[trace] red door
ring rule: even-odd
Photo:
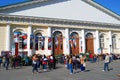
[[[94,44],[93,40],[95,39],[91,38],[86,38],[86,51],[92,53],[94,53]]]

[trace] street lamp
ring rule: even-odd
[[[111,54],[112,47],[111,43],[109,46],[110,46],[110,52]]]

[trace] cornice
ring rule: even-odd
[[[25,16],[11,15],[0,14],[0,22],[11,23],[11,24],[14,23],[25,23],[33,25],[34,24],[45,24],[51,26],[53,25],[53,27],[57,25],[58,26],[68,26],[77,27],[82,26],[83,28],[87,27],[85,28],[92,28],[90,27],[94,28],[98,28],[96,27],[100,28],[104,28],[113,29],[111,28],[115,29],[119,29],[120,28],[120,24],[105,23],[96,22],[88,21],[73,20],[63,19],[53,18],[39,17]]]
[[[96,3],[92,0],[81,0],[83,1],[98,9],[102,11],[115,18],[119,20],[120,20],[120,16],[116,14],[102,6]]]

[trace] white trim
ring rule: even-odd
[[[32,26],[30,24],[28,27],[28,33],[27,38],[28,36],[27,40],[27,44],[28,56],[32,55],[32,50],[30,50],[30,36],[32,33]]]
[[[85,40],[85,30],[83,29],[82,28],[81,32],[82,44],[82,48],[84,50],[82,50],[84,54],[86,49]]]
[[[6,50],[9,51],[10,51],[10,42],[11,38],[10,37],[10,24],[7,24],[6,29]]]
[[[48,50],[48,38],[46,38],[46,45],[45,46],[47,51],[47,55],[51,55],[53,51],[52,50],[54,49]],[[48,27],[48,35],[47,33],[48,37],[51,37],[52,33],[51,35],[51,27]],[[53,43],[52,42],[52,44],[53,44]]]

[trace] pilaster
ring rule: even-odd
[[[86,49],[85,40],[85,30],[83,29],[81,30],[82,38],[81,37],[82,45],[82,50],[84,54]]]
[[[28,36],[27,40],[27,44],[28,56],[32,55],[32,50],[30,50],[30,36],[32,33],[32,26],[30,24],[28,27],[28,32],[27,36]]]
[[[63,44],[64,46],[64,52],[67,56],[68,55],[70,54],[70,50],[69,39],[69,29],[67,27],[65,30],[65,41],[64,39],[65,43]]]
[[[11,38],[10,37],[10,24],[7,24],[6,29],[6,50],[9,51],[10,51],[10,42]]]

